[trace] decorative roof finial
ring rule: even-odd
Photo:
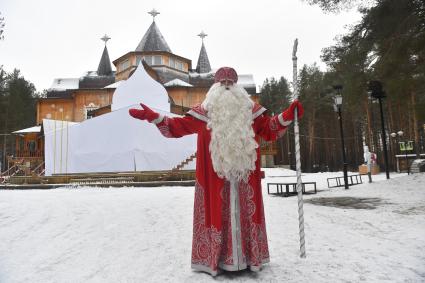
[[[201,33],[197,35],[202,39],[202,43],[203,42],[205,37],[208,36],[208,35],[203,32],[205,31],[201,31]]]
[[[159,14],[160,14],[157,10],[153,9],[149,12],[148,13],[153,17],[153,21],[155,21],[155,17]]]
[[[101,39],[101,40],[105,42],[105,47],[107,42],[107,41],[111,39],[110,37],[105,34]]]
[[[208,35],[203,31],[202,30],[200,34],[197,35],[201,38],[202,42],[201,49],[199,55],[198,61],[196,69],[196,72],[201,73],[207,73],[211,72],[211,68],[208,57],[205,47],[204,42],[204,38]]]

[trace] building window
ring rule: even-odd
[[[122,71],[126,69],[130,66],[130,62],[127,58],[127,60],[121,63],[120,66],[120,70]]]
[[[27,142],[27,147],[29,151],[31,156],[33,155],[33,154],[36,150],[36,142],[32,140],[32,141]]]
[[[169,61],[169,65],[171,68],[175,68],[175,62],[174,58],[171,58],[170,56]]]
[[[93,118],[94,116],[93,110],[86,110],[86,120],[89,119]]]
[[[148,65],[151,66],[152,64],[152,56],[144,56],[143,58]]]
[[[183,63],[180,61],[176,60],[175,63],[175,68],[179,70],[183,70]]]
[[[162,60],[162,56],[153,56],[153,65],[161,65],[163,64]]]
[[[174,58],[169,58],[169,66],[172,68],[177,69],[183,71],[185,71],[184,67],[184,63],[181,61],[177,60]]]
[[[85,120],[90,119],[94,117],[94,110],[98,109],[99,107],[92,103],[91,103],[87,106],[85,106]]]
[[[21,138],[20,140],[19,138],[19,151],[21,151],[25,150],[25,140]]]

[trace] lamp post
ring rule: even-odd
[[[343,164],[344,179],[344,183],[345,189],[349,189],[348,181],[347,168],[346,156],[344,138],[342,120],[342,115],[341,111],[342,103],[342,96],[341,94],[343,87],[342,85],[335,85],[333,87],[336,93],[334,97],[334,102],[335,110],[338,114],[339,123],[340,127],[340,131],[342,148]]]
[[[382,83],[379,81],[369,81],[368,86],[368,93],[372,99],[378,99],[380,108],[381,124],[382,131],[381,138],[382,143],[384,152],[384,160],[385,164],[386,178],[388,179],[390,178],[388,162],[387,146],[386,141],[386,134],[384,120],[382,104],[382,98],[383,98],[387,97],[385,92],[382,88]]]
[[[407,146],[407,142],[403,141],[403,145],[405,154],[405,157],[407,169],[408,176],[410,173],[410,168],[408,160],[407,150],[408,150]],[[404,132],[400,130],[396,134],[395,132],[391,133],[391,137],[396,138],[396,142],[398,143],[399,137],[401,138],[403,136]],[[401,149],[400,150],[401,152]]]
[[[397,131],[399,132],[392,132],[390,135],[391,137],[395,139],[396,144],[395,155],[397,155],[399,152],[399,142],[398,137],[403,135],[403,132],[401,131]],[[399,171],[399,169],[397,156],[396,156],[397,170],[398,173]]]

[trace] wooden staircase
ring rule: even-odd
[[[165,180],[171,176],[175,173],[179,171],[185,167],[188,164],[196,158],[196,151],[195,153],[191,155],[179,164],[176,166],[170,171],[163,174],[159,177],[159,180]]]
[[[177,171],[181,170],[185,166],[196,158],[196,153],[194,153],[179,164],[170,171]]]
[[[45,171],[44,165],[45,163],[43,162],[37,165],[36,164],[34,168],[31,167],[32,163],[30,161],[30,167],[29,167],[25,164],[27,160],[25,158],[21,158],[23,159],[15,160],[13,166],[4,172],[3,171],[0,175],[0,183],[7,183],[7,181],[11,178],[9,177],[20,176],[43,176]]]
[[[44,175],[45,169],[44,167],[45,163],[46,162],[43,162],[41,163],[33,169],[31,171],[31,175],[35,175],[40,176]]]
[[[10,177],[17,175],[21,170],[20,169],[20,164],[21,166],[23,162],[23,158],[22,160],[17,161],[14,165],[7,170],[3,172],[0,173],[0,183],[6,183]]]

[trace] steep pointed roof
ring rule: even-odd
[[[147,31],[138,45],[135,51],[164,51],[172,53],[165,39],[161,33],[154,20],[151,25]]]
[[[201,73],[209,73],[211,70],[211,68],[207,53],[203,41],[202,44],[200,52],[196,69],[196,72]]]
[[[105,45],[101,59],[98,66],[97,73],[98,76],[108,76],[112,75],[112,69],[110,60],[107,48],[105,43]]]

